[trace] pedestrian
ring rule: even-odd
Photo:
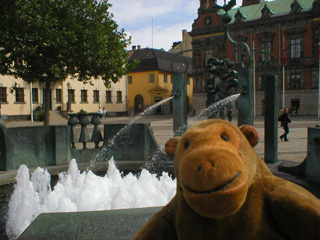
[[[289,141],[287,136],[289,133],[289,125],[287,124],[291,123],[291,121],[288,116],[288,108],[283,108],[280,113],[279,119],[281,123],[281,127],[283,127],[284,131],[284,133],[280,136],[280,140],[283,141]]]
[[[99,113],[101,119],[102,115],[103,117],[103,112],[100,106],[97,112]]]
[[[103,118],[106,118],[107,117],[107,113],[105,108],[103,108]]]

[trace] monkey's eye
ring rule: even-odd
[[[225,134],[221,134],[221,138],[225,141],[229,141],[229,139]]]
[[[184,147],[186,149],[190,146],[190,142],[187,140],[186,142],[185,140]]]

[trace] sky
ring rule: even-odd
[[[172,47],[173,42],[182,41],[182,30],[185,29],[191,31],[193,22],[198,16],[197,11],[200,6],[200,0],[108,0],[113,6],[108,10],[115,15],[113,19],[118,23],[120,29],[123,28],[129,37],[131,35],[131,45],[127,47],[129,51],[134,45],[139,45],[143,48],[149,47],[150,48],[160,49],[162,48],[167,51]],[[224,0],[217,0],[218,5],[224,5]],[[237,0],[237,5],[241,5],[242,0]]]

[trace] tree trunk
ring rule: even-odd
[[[51,82],[49,78],[48,78],[46,82],[45,95],[45,112],[44,121],[44,125],[49,125],[49,118],[50,102],[50,93],[51,89],[50,88]]]

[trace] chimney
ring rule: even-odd
[[[188,30],[184,29],[182,31],[182,42],[184,42],[186,37],[187,31]]]
[[[136,46],[132,46],[132,51],[135,51],[136,50]]]

